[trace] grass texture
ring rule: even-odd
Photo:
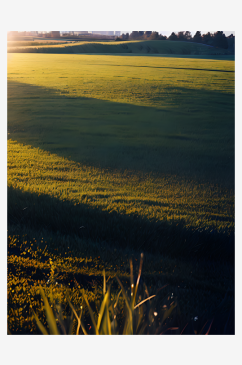
[[[102,273],[104,268],[110,280],[117,275],[125,283],[129,278],[129,258],[132,257],[135,266],[141,251],[145,253],[143,276],[151,293],[168,283],[170,292],[176,293],[184,321],[196,316],[202,319],[216,313],[227,314],[234,302],[234,64],[231,60],[156,57],[79,55],[8,54],[8,328],[13,333],[34,333],[38,332],[31,310],[31,305],[44,325],[47,325],[39,309],[40,299],[37,288],[40,284],[48,295],[54,295],[65,303],[64,309],[66,320],[70,313],[66,299],[67,292],[76,309],[82,302],[79,290],[85,289],[88,300],[97,314],[102,295]]]
[[[140,283],[143,259],[143,253],[141,257],[138,275],[136,282],[134,283],[132,259],[130,262],[130,293],[127,293],[118,277],[116,277],[121,289],[116,298],[111,301],[111,284],[107,284],[105,270],[103,272],[103,294],[100,308],[96,317],[89,303],[84,291],[82,291],[82,296],[88,309],[92,324],[88,324],[89,328],[89,333],[93,326],[92,334],[101,335],[115,335],[122,334],[126,335],[141,334],[157,334],[161,335],[170,333],[174,334],[183,334],[188,324],[183,328],[184,329],[170,325],[176,321],[180,311],[178,309],[174,315],[174,310],[177,306],[176,300],[173,293],[167,299],[166,304],[163,304],[158,313],[154,303],[159,295],[159,291],[165,288],[166,285],[158,290],[156,294],[149,296],[148,290],[145,284],[145,299],[141,297]],[[45,335],[51,334],[52,335],[67,334],[67,330],[62,317],[58,312],[60,305],[55,306],[54,313],[49,303],[41,286],[39,290],[43,301],[50,333],[43,325],[33,310],[34,316],[40,331]],[[73,320],[71,324],[71,333],[78,335],[83,334],[88,335],[88,331],[83,324],[82,316],[83,310],[83,306],[80,307],[80,311],[76,311],[68,298],[68,301],[77,322],[76,327]],[[199,331],[192,324],[192,331],[188,334],[209,334],[213,322],[213,318],[211,322],[207,321]],[[124,320],[120,323],[117,318],[119,313],[119,299],[121,293],[125,302],[126,314]]]

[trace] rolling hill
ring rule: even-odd
[[[161,54],[165,55],[169,54],[174,55],[227,55],[231,53],[224,49],[214,47],[202,44],[190,42],[172,41],[159,41],[145,41],[101,42],[76,42],[64,44],[53,44],[39,45],[37,42],[34,46],[32,41],[30,46],[26,46],[26,41],[24,46],[8,46],[8,53],[46,53],[69,54],[80,54],[84,53],[103,54],[107,53],[112,54],[132,53],[137,54]]]

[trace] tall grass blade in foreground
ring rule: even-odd
[[[83,289],[82,295],[88,309],[93,326],[96,335],[104,335],[119,334],[116,318],[116,311],[120,295],[122,292],[125,303],[127,313],[124,326],[123,333],[124,334],[128,335],[136,333],[143,333],[146,326],[146,324],[142,323],[144,310],[134,311],[144,303],[156,296],[157,295],[153,295],[136,304],[136,298],[142,269],[143,259],[143,253],[141,257],[138,276],[135,287],[133,281],[133,268],[132,261],[130,261],[130,271],[131,293],[131,298],[129,299],[123,286],[119,278],[116,278],[121,288],[121,289],[117,296],[115,303],[111,303],[110,298],[110,285],[106,289],[106,280],[105,269],[103,272],[103,299],[100,307],[97,324],[93,311]],[[57,324],[52,310],[44,293],[44,290],[40,286],[40,293],[44,302],[44,306],[48,323],[50,334],[60,334],[57,328]],[[84,334],[88,334],[81,320],[82,314],[82,306],[79,317],[68,297],[68,302],[77,320],[77,327],[76,334],[78,335],[81,327]],[[40,321],[34,311],[34,316],[37,324],[42,334],[48,334],[48,331]],[[137,324],[134,332],[134,318],[137,312],[138,317]],[[110,318],[110,312],[112,315],[112,322]],[[60,323],[62,325],[61,320]]]
[[[45,295],[44,291],[41,286],[40,289],[39,287],[40,293],[44,302],[44,304],[47,320],[49,326],[50,334],[53,335],[59,335],[59,332],[57,328],[56,320],[54,316],[53,312]],[[46,335],[48,333],[44,326],[43,325],[39,320],[36,314],[34,313],[35,318],[38,326],[42,333]]]
[[[141,254],[141,258],[137,280],[135,287],[133,281],[133,268],[132,261],[130,261],[130,280],[131,288],[130,299],[128,296],[123,285],[118,277],[116,278],[121,288],[116,298],[111,302],[110,284],[107,289],[105,270],[103,270],[103,299],[99,310],[97,322],[95,320],[95,316],[83,289],[82,296],[87,306],[93,327],[95,335],[115,335],[120,334],[120,331],[116,317],[117,313],[117,309],[121,292],[123,297],[125,305],[126,315],[122,333],[125,335],[142,334],[146,333],[150,335],[150,326],[149,313],[153,312],[148,306],[148,310],[143,310],[143,305],[152,299],[156,297],[156,295],[149,295],[147,287],[145,285],[145,292],[148,297],[142,300],[140,296],[139,297],[140,302],[136,303],[136,299],[141,275],[143,260],[143,254]],[[43,289],[40,286],[40,293],[44,302],[44,306],[46,314],[49,329],[49,333],[37,316],[33,310],[33,312],[38,327],[43,334],[60,334],[57,327],[57,323],[55,317],[46,297]],[[169,331],[176,331],[180,328],[171,324],[166,327],[164,323],[172,314],[177,304],[175,303],[171,303],[170,307],[165,310],[157,329],[154,334],[165,334]],[[67,300],[74,315],[77,321],[76,335],[80,335],[80,327],[84,335],[89,335],[82,321],[83,308],[82,307],[79,315],[68,297]],[[212,320],[205,335],[209,334],[213,321]],[[57,314],[56,314],[59,320],[59,323],[63,329],[64,326]],[[201,335],[207,323],[207,321],[200,332]],[[181,335],[183,333],[187,325],[186,325],[180,333]],[[166,285],[156,291],[157,292],[165,287]],[[71,327],[73,329],[73,321]],[[62,331],[66,334],[66,330]],[[192,333],[196,334],[197,332]]]

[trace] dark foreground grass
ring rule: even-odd
[[[35,310],[42,322],[47,325],[38,291],[39,284],[47,291],[48,298],[62,304],[64,319],[68,322],[71,312],[67,300],[68,296],[76,309],[84,304],[81,292],[83,288],[97,316],[102,298],[102,273],[104,268],[108,278],[119,277],[127,289],[129,280],[129,258],[133,259],[136,273],[140,251],[146,252],[142,277],[147,286],[150,295],[168,284],[167,288],[157,298],[155,311],[160,315],[168,297],[174,296],[178,302],[180,312],[176,324],[180,329],[189,321],[188,334],[194,324],[197,331],[209,320],[216,318],[216,325],[213,329],[214,333],[223,333],[229,314],[234,309],[234,295],[233,238],[211,232],[188,231],[180,224],[160,225],[135,217],[120,216],[116,213],[110,214],[89,207],[84,204],[80,206],[68,202],[62,202],[52,197],[27,193],[11,188],[8,193],[9,206],[8,233],[8,327],[11,333],[39,333],[31,308]],[[86,325],[91,322],[86,308],[83,314],[83,319]],[[119,316],[121,323],[125,315],[122,302]],[[228,333],[233,332],[233,315],[231,315]],[[112,288],[114,297],[118,293],[115,284]],[[27,209],[22,208],[27,203]]]
[[[67,300],[77,323],[75,325],[73,319],[69,328],[69,334],[80,334],[113,335],[122,334],[126,335],[141,334],[156,334],[160,335],[169,334],[209,334],[214,321],[214,318],[205,322],[201,328],[197,316],[188,321],[184,328],[181,324],[181,316],[176,296],[172,293],[166,297],[161,297],[164,293],[164,289],[168,286],[167,284],[156,290],[156,294],[150,296],[147,286],[141,282],[141,278],[143,259],[143,254],[141,254],[138,276],[134,278],[133,263],[131,258],[130,263],[130,284],[129,293],[125,289],[119,278],[115,277],[121,289],[116,297],[112,298],[111,287],[114,281],[108,282],[105,270],[103,270],[103,294],[97,315],[93,311],[84,290],[81,291],[83,301],[88,310],[90,318],[86,327],[83,322],[83,304],[77,310],[72,304],[68,295]],[[49,333],[32,308],[37,325],[42,334],[53,334],[51,335],[67,334],[67,326],[62,314],[60,301],[57,305],[51,292],[51,306],[42,287],[39,285],[39,292],[44,303],[44,307],[49,329]],[[220,318],[220,333],[226,334],[230,334],[234,333],[234,314],[232,306],[226,316],[226,322]],[[124,303],[124,317],[120,320],[120,293]],[[217,330],[218,324],[215,320],[215,330]],[[54,275],[54,271],[52,267],[52,276]],[[220,305],[225,301],[225,297],[223,301]]]
[[[65,237],[78,237],[84,240],[90,240],[101,247],[103,243],[111,248],[130,249],[138,251],[142,249],[146,252],[159,255],[165,254],[172,257],[199,258],[205,258],[218,260],[222,260],[233,263],[234,257],[234,233],[232,228],[220,232],[211,226],[203,229],[186,224],[185,220],[178,219],[160,220],[150,219],[135,214],[121,214],[116,211],[106,211],[98,207],[91,206],[85,201],[78,203],[71,202],[67,200],[63,201],[55,197],[43,194],[24,192],[22,190],[11,187],[8,190],[8,225],[23,224],[37,231],[44,229],[49,231],[58,232]]]
[[[78,312],[81,307],[85,308],[83,314],[84,325],[89,329],[89,333],[93,333],[93,328],[90,327],[90,318],[82,296],[83,288],[96,317],[98,315],[102,298],[102,277],[103,269],[107,267],[106,273],[109,284],[112,283],[112,301],[120,289],[114,279],[116,275],[120,278],[126,290],[130,290],[129,281],[129,258],[133,258],[134,266],[134,274],[137,275],[139,258],[139,253],[116,249],[110,251],[110,246],[96,246],[91,242],[70,238],[69,247],[59,244],[68,242],[63,236],[44,231],[37,235],[35,231],[28,229],[29,235],[9,237],[8,252],[9,259],[8,268],[8,328],[12,334],[40,333],[33,315],[32,308],[45,326],[47,324],[39,291],[40,284],[43,288],[53,307],[55,303],[62,306],[62,315],[68,328],[70,324],[71,311],[68,302],[68,297]],[[168,257],[147,254],[145,258],[141,284],[142,291],[138,294],[148,296],[159,293],[152,305],[153,311],[149,320],[153,323],[155,311],[157,315],[156,322],[157,327],[165,309],[175,301],[179,304],[174,314],[167,323],[167,329],[170,325],[179,326],[180,331],[188,323],[186,333],[191,334],[194,327],[198,332],[207,321],[215,320],[211,333],[221,334],[234,332],[234,291],[231,285],[233,281],[233,271],[231,266],[227,264],[205,260],[196,261],[166,258]],[[119,306],[118,319],[122,324],[125,314],[122,299]],[[118,254],[115,267],[111,264],[113,252]],[[78,253],[75,252],[75,247],[79,247]],[[23,231],[29,227],[22,227]],[[33,233],[35,237],[30,239]],[[18,232],[22,231],[17,227]],[[84,257],[87,251],[88,256]],[[92,252],[94,256],[89,256]]]
[[[8,328],[13,333],[39,333],[31,309],[31,305],[46,326],[37,286],[42,286],[51,302],[53,297],[63,303],[66,321],[71,313],[66,297],[68,292],[75,309],[83,305],[80,290],[84,289],[97,315],[102,295],[102,273],[104,268],[110,280],[117,275],[126,286],[129,279],[129,257],[133,259],[136,272],[141,250],[145,257],[142,277],[151,295],[168,283],[163,296],[176,296],[181,312],[180,320],[183,325],[195,318],[186,328],[199,322],[199,327],[214,317],[214,333],[223,333],[229,317],[229,333],[233,332],[234,286],[234,76],[232,63],[224,61],[173,59],[169,61],[129,58],[85,57],[65,55],[58,61],[55,56],[42,55],[39,59],[24,59],[30,55],[14,55],[9,70],[8,96]],[[113,284],[113,296],[117,293],[118,285]],[[86,312],[86,323],[90,320]],[[160,297],[157,305],[163,303]],[[67,67],[69,60],[72,67]]]

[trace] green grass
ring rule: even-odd
[[[135,57],[61,55],[15,55],[10,55],[8,67],[8,101],[9,125],[9,138],[28,143],[36,147],[40,147],[82,163],[110,168],[138,170],[168,174],[195,177],[202,177],[207,181],[228,183],[233,188],[234,126],[234,62],[228,61]]]
[[[183,58],[78,55],[8,54],[8,220],[9,252],[8,257],[9,329],[16,333],[34,333],[37,329],[29,310],[31,302],[38,313],[39,301],[36,286],[40,284],[47,290],[52,265],[56,268],[57,282],[72,286],[71,298],[74,305],[81,305],[77,287],[87,289],[88,300],[94,303],[101,295],[100,280],[104,267],[111,279],[117,275],[122,279],[128,280],[127,264],[130,256],[137,260],[141,251],[145,251],[144,280],[153,291],[167,283],[170,291],[176,291],[184,319],[197,315],[205,316],[207,312],[215,313],[227,290],[228,294],[219,311],[226,312],[233,304],[234,262],[234,61],[226,60]],[[64,300],[66,289],[56,286],[56,293]],[[27,309],[25,315],[18,313],[24,304]],[[97,286],[89,284],[89,276],[93,277]]]
[[[41,43],[38,45],[34,45],[32,41],[29,45],[25,42],[23,47],[21,43],[17,44],[17,42],[14,43],[14,47],[8,48],[8,53],[20,53],[24,52],[31,53],[59,53],[63,54],[68,53],[74,53],[78,54],[87,53],[106,53],[110,54],[115,53],[120,54],[124,53],[145,54],[157,54],[188,55],[224,55],[230,53],[224,49],[212,47],[202,44],[189,42],[171,41],[145,41],[101,42],[85,41],[75,42],[74,44],[62,45],[47,44],[43,45]]]

